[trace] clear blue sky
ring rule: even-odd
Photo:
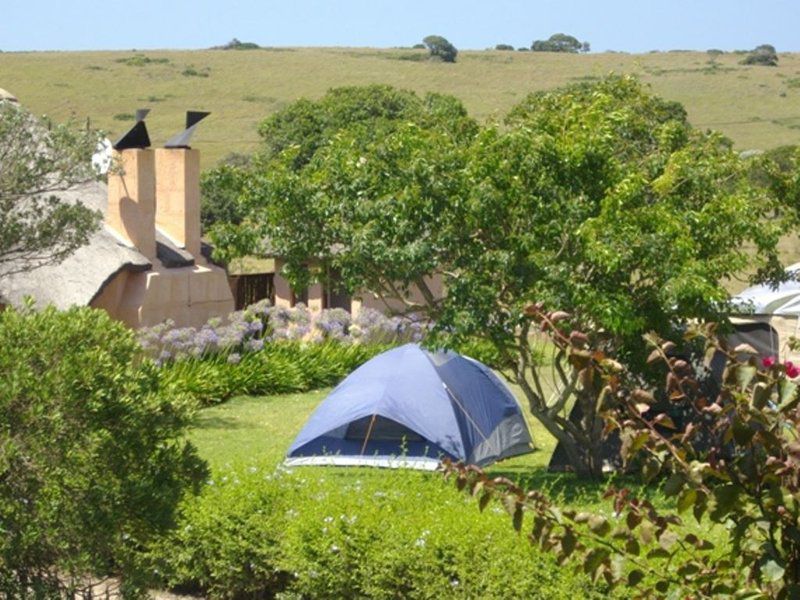
[[[224,43],[233,38],[269,46],[360,46],[387,47],[412,45],[431,33],[445,36],[459,49],[482,49],[502,43],[528,47],[534,39],[543,39],[556,32],[566,32],[591,43],[593,51],[613,50],[633,52],[675,49],[749,49],[763,43],[771,43],[780,51],[800,51],[800,0],[571,0],[242,0],[105,0],[0,0],[0,51],[108,49],[203,48]]]

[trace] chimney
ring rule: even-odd
[[[200,170],[199,151],[189,148],[189,141],[199,122],[210,113],[188,111],[186,117],[186,129],[169,140],[164,147],[156,150],[156,225],[177,244],[181,246],[198,260],[201,256],[200,239]]]
[[[200,256],[200,218],[199,151],[187,148],[158,148],[155,153],[157,205],[155,219],[156,225],[178,245],[183,247],[198,260]]]
[[[108,174],[108,208],[106,216],[106,223],[134,246],[151,261],[156,259],[155,224],[155,172],[153,151],[148,149],[150,142],[144,121],[148,110],[138,110],[134,127],[125,134],[113,145],[112,164]]]

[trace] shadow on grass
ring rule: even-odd
[[[637,496],[650,498],[654,495],[658,496],[658,485],[647,486],[634,476],[615,473],[598,480],[580,478],[572,473],[549,472],[546,467],[534,467],[526,465],[505,465],[501,463],[486,470],[489,477],[506,477],[527,491],[536,490],[543,492],[549,497],[568,504],[597,500],[599,501],[607,490],[612,487],[617,489],[628,488]]]
[[[192,429],[251,429],[252,425],[233,418],[217,415],[207,415],[199,414],[194,420],[192,424]]]

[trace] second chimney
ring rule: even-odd
[[[199,182],[200,170],[199,151],[187,148],[160,148],[155,150],[156,184],[156,210],[155,221],[157,226],[177,244],[194,256],[196,260],[200,260],[200,187]]]

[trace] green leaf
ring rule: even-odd
[[[697,497],[694,504],[693,510],[693,514],[697,522],[700,523],[707,509],[708,505],[708,498],[705,492],[699,491],[697,493]]]
[[[514,512],[513,517],[513,525],[514,529],[518,532],[520,531],[523,523],[523,506],[520,504],[518,504]]]
[[[597,535],[601,537],[605,537],[611,530],[611,526],[607,519],[603,517],[598,515],[594,515],[589,519],[588,524],[590,530]]]
[[[669,496],[673,496],[678,494],[681,490],[685,484],[685,480],[682,474],[678,472],[671,475],[667,480],[664,486],[664,494],[669,497]]]
[[[602,548],[594,548],[587,554],[583,564],[583,569],[586,574],[590,575],[594,578],[596,575],[599,568],[605,560],[607,560],[610,554],[609,550]]]
[[[626,542],[625,547],[625,551],[629,554],[636,556],[640,555],[641,549],[640,544],[635,538],[631,537]]]
[[[641,570],[635,569],[628,574],[627,581],[628,586],[633,587],[637,586],[644,578],[644,574]]]
[[[748,364],[739,364],[734,367],[735,369],[736,380],[738,387],[744,391],[757,373],[757,369],[755,366]]]
[[[783,409],[790,408],[793,400],[797,401],[797,384],[787,379],[781,379],[779,386],[779,400],[780,408]]]
[[[733,420],[732,426],[733,438],[739,446],[746,446],[749,444],[756,432],[752,424],[744,422],[738,415]]]
[[[679,514],[683,513],[690,507],[694,506],[698,496],[696,490],[692,488],[685,488],[680,494],[677,501],[677,509]]]
[[[760,410],[766,406],[770,398],[770,386],[763,382],[759,382],[754,386],[752,396],[752,403],[753,407]]]
[[[766,582],[775,582],[783,579],[786,569],[773,559],[768,559],[761,568],[761,572]]]
[[[577,543],[577,539],[572,529],[567,529],[564,534],[561,540],[561,549],[565,557],[569,557],[575,549]]]
[[[709,517],[714,521],[719,522],[726,519],[737,502],[741,491],[740,487],[737,484],[730,483],[719,485],[714,489],[713,494],[716,503]]]
[[[478,505],[481,512],[485,510],[485,509],[491,500],[493,494],[489,491],[484,491],[479,500]]]
[[[671,553],[666,549],[661,547],[657,547],[649,551],[646,556],[648,559],[667,558],[671,557]]]

